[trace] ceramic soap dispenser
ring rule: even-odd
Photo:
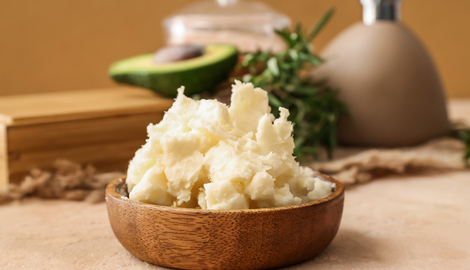
[[[352,118],[341,121],[338,127],[338,138],[340,143],[354,146],[397,147],[417,144],[438,136],[448,134],[450,127],[446,110],[446,101],[439,75],[427,50],[415,35],[404,25],[400,21],[400,0],[361,0],[363,7],[363,22],[352,25],[333,40],[322,53],[327,62],[315,72],[315,77],[327,78],[331,85],[339,89],[341,98],[348,104]]]

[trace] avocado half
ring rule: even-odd
[[[109,70],[109,74],[115,81],[150,89],[166,97],[176,97],[178,88],[185,85],[185,95],[191,95],[211,90],[218,84],[226,80],[238,61],[238,53],[236,47],[231,45],[205,45],[203,55],[191,59],[168,63],[154,63],[154,54],[146,54],[118,61],[112,64]]]

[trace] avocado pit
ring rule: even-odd
[[[204,49],[202,46],[192,45],[177,45],[173,46],[170,46],[162,48],[156,52],[153,59],[155,63],[169,63],[187,60],[198,57],[202,56],[204,53]]]

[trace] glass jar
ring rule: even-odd
[[[253,52],[259,50],[266,50],[279,51],[285,49],[285,44],[275,33],[274,29],[282,29],[290,26],[290,19],[286,16],[274,10],[263,3],[257,2],[249,2],[233,0],[219,0],[215,1],[208,1],[195,3],[186,7],[164,20],[164,25],[167,35],[167,45],[195,44],[199,45],[219,43],[232,44],[236,46],[240,52]]]

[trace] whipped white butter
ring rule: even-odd
[[[230,107],[215,100],[204,100],[196,101],[183,95],[184,87],[178,90],[178,97],[161,122],[155,125],[151,124],[147,127],[148,137],[147,142],[136,153],[129,166],[127,180],[130,200],[169,206],[190,207],[199,207],[205,209],[242,209],[287,206],[303,203],[324,198],[332,193],[333,184],[318,178],[310,168],[299,166],[292,154],[294,147],[292,135],[293,125],[287,119],[289,113],[287,109],[280,108],[280,116],[277,120],[270,112],[267,92],[250,84],[246,84],[236,81],[233,86]]]

